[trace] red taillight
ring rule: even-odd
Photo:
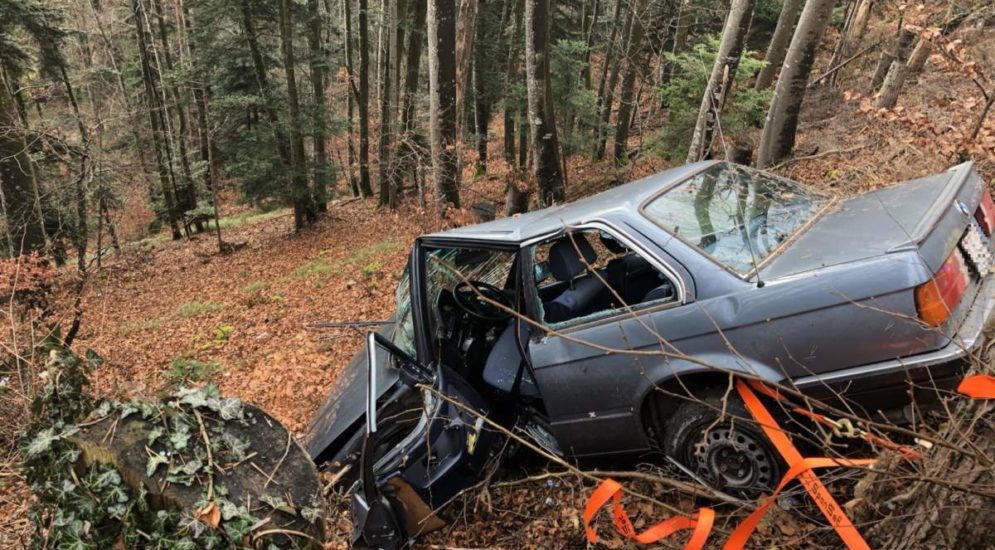
[[[987,237],[991,237],[995,226],[995,204],[989,192],[986,189],[982,194],[980,204],[975,213],[975,218],[982,228]]]
[[[958,304],[966,288],[969,278],[967,267],[963,257],[958,248],[947,259],[932,279],[916,288],[915,295],[917,311],[921,320],[929,326],[939,326],[949,318],[951,312]]]

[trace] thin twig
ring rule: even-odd
[[[267,478],[264,484],[262,489],[265,490],[270,482],[272,481],[273,477],[279,469],[283,463],[289,452],[292,442],[292,436],[291,431],[287,430],[288,435],[286,448],[281,458]]]
[[[211,448],[211,443],[206,430],[205,425],[199,411],[194,410],[194,413],[197,420],[202,438],[206,449],[208,464],[208,489],[206,501],[210,502],[213,500],[214,490],[213,480],[214,474],[214,465],[213,456]]]

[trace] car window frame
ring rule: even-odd
[[[604,220],[598,219],[575,225],[565,226],[560,230],[530,239],[522,243],[520,252],[523,269],[530,273],[534,264],[529,249],[542,242],[574,231],[603,231],[635,253],[649,262],[652,267],[669,279],[674,286],[678,297],[674,301],[632,305],[616,309],[615,313],[589,320],[580,319],[577,323],[553,327],[541,319],[541,309],[538,305],[538,283],[522,284],[525,289],[526,309],[533,322],[537,323],[543,330],[533,334],[533,339],[540,340],[552,332],[565,334],[630,318],[634,315],[642,315],[686,305],[691,301],[686,283],[678,270],[650,251],[636,239],[616,226]]]

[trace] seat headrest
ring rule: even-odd
[[[572,238],[568,236],[564,237],[552,245],[549,252],[548,264],[551,272],[557,281],[570,281],[583,273],[586,269],[585,262],[592,265],[597,259],[597,255],[590,243],[583,235],[576,235]]]
[[[628,248],[614,238],[603,233],[602,232],[599,236],[601,242],[608,250],[614,254],[619,254],[628,253]]]

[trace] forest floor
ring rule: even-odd
[[[128,243],[120,254],[111,254],[88,282],[84,303],[85,314],[77,349],[92,348],[107,360],[93,375],[93,391],[102,397],[155,397],[179,385],[214,381],[224,393],[258,404],[300,435],[345,364],[362,342],[354,332],[309,329],[310,322],[385,319],[393,310],[393,291],[414,236],[437,228],[433,215],[410,208],[396,213],[378,210],[373,199],[334,203],[318,225],[298,235],[292,234],[292,218],[286,210],[264,215],[245,214],[229,217],[223,238],[238,247],[229,254],[218,256],[212,234],[176,242],[158,238]],[[810,91],[796,149],[798,161],[779,168],[779,173],[825,188],[851,193],[943,170],[959,161],[964,150],[988,181],[995,177],[995,116],[990,116],[976,141],[964,143],[982,105],[980,92],[958,64],[935,55],[917,82],[908,83],[896,110],[876,112],[845,76],[839,89],[816,88]],[[516,546],[584,546],[580,515],[587,494],[582,483],[571,479],[544,479],[490,488],[457,505],[448,528],[428,539],[428,543],[462,546]],[[0,470],[0,546],[17,547],[28,541],[30,496],[11,457]],[[495,138],[490,175],[475,179],[467,169],[464,195],[469,203],[487,200],[500,204],[507,171]],[[617,173],[598,164],[572,157],[569,170],[574,196],[608,185]],[[780,548],[805,546],[804,536],[823,527],[813,524],[800,527],[785,513],[777,513],[760,533],[778,537]],[[976,62],[995,68],[995,37],[966,30],[962,36]],[[630,510],[639,528],[665,513],[636,505]],[[663,165],[640,157],[626,179],[653,172]],[[348,526],[343,509],[338,509],[331,526],[341,541]],[[643,127],[665,127],[646,109]],[[664,488],[646,487],[667,501]],[[674,503],[690,510],[692,503],[675,498]],[[867,74],[857,67],[852,74]]]

